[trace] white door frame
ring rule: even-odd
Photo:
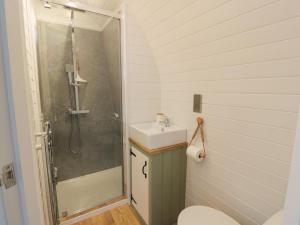
[[[14,163],[15,162],[13,154],[12,134],[10,120],[8,104],[8,96],[6,88],[5,71],[8,67],[6,65],[7,59],[4,53],[5,41],[1,32],[0,33],[0,110],[0,144],[0,177],[2,172],[2,167],[10,163]],[[17,184],[7,189],[5,187],[3,182],[1,187],[0,185],[0,225],[8,225],[12,224],[17,225],[23,225],[23,218],[20,206],[19,189]],[[0,3],[0,31],[3,26],[2,7],[1,0]],[[16,171],[16,175],[18,175],[20,171]]]
[[[130,166],[130,155],[129,132],[129,119],[128,115],[129,109],[128,93],[129,87],[128,81],[127,52],[127,25],[128,27],[127,20],[127,10],[126,5],[124,2],[120,7],[119,11],[121,15],[120,20],[120,25],[121,33],[120,31],[121,39],[121,55],[122,89],[122,100],[123,122],[123,151],[124,149],[123,155],[124,177],[124,193],[127,197],[128,203],[130,200],[131,191]]]
[[[5,214],[4,201],[2,196],[2,192],[0,190],[0,225],[7,225],[6,212]]]

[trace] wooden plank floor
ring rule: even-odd
[[[139,221],[133,209],[128,205],[124,205],[106,212],[104,213],[89,219],[73,224],[74,225],[143,225]]]

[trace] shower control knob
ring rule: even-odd
[[[117,113],[112,113],[114,114],[113,117],[116,121],[119,117],[119,114]]]

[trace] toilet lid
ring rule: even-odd
[[[183,210],[180,214],[178,220],[178,225],[240,225],[240,224],[230,217],[224,213],[215,209],[209,207],[201,206],[192,206]]]
[[[283,210],[281,210],[275,214],[264,223],[263,225],[279,225],[283,224]]]

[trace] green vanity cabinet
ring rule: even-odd
[[[158,149],[148,149],[142,146],[133,140],[130,140],[131,146],[131,202],[134,207],[140,216],[147,225],[171,225],[176,222],[179,214],[184,209],[185,203],[186,171],[186,143],[181,143],[177,145],[169,146]]]

